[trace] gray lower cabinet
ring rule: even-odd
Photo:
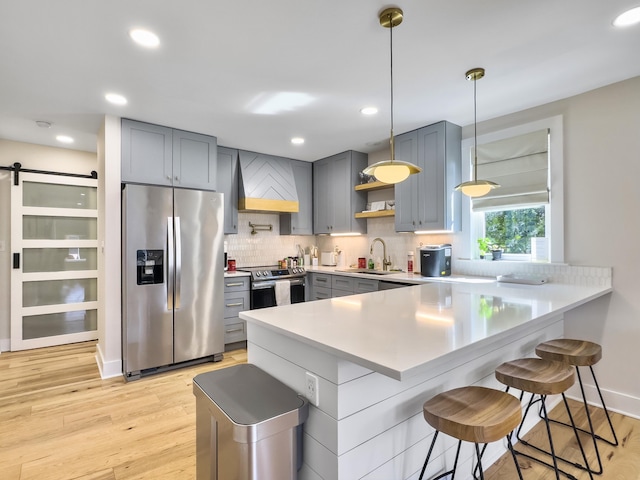
[[[217,152],[217,141],[216,137],[189,132],[122,118],[121,159],[121,182],[172,186],[215,191],[217,186],[217,172],[216,168]]]
[[[308,282],[311,286],[310,300],[318,300],[328,298],[333,298],[355,294],[372,292],[378,290],[378,280],[364,279],[351,276],[347,276],[313,272],[315,273],[308,273]]]
[[[229,344],[242,341],[246,341],[247,337],[246,332],[246,322],[238,317],[239,312],[250,309],[250,294],[249,290],[250,284],[250,277],[224,277],[224,344]]]
[[[238,234],[238,187],[239,183],[238,156],[238,150],[225,147],[217,147],[217,160],[218,192],[224,193],[224,234]]]
[[[295,160],[291,160],[291,165],[293,172],[298,197],[299,209],[298,213],[285,213],[280,215],[280,234],[287,235],[313,235],[313,168],[312,163]]]
[[[367,201],[367,193],[363,191],[355,191],[353,186],[359,184],[359,174],[367,165],[368,156],[362,152],[348,151],[313,162],[313,226],[315,234],[348,233],[366,233],[367,226],[366,219],[354,219],[355,213],[365,210]]]
[[[378,291],[379,280],[364,279],[356,278],[354,282],[354,293],[358,294],[363,293],[367,293],[371,292]]]
[[[310,290],[308,297],[309,300],[319,300],[329,298],[331,298],[331,275],[322,273],[310,272],[307,275],[307,280],[306,284]]]
[[[414,163],[422,168],[422,173],[411,176],[405,181],[395,185],[395,228],[397,232],[429,231],[438,230],[459,231],[461,219],[461,193],[454,191],[454,187],[461,182],[461,127],[445,121],[399,135],[395,139],[395,152],[396,158]]]

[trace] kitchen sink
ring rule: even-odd
[[[402,273],[402,271],[388,271],[374,270],[363,268],[349,268],[345,269],[336,269],[336,272],[353,273],[357,273],[377,275],[386,275]]]

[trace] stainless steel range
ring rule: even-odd
[[[292,303],[300,303],[305,301],[305,292],[306,272],[303,267],[281,268],[277,266],[263,266],[265,267],[245,268],[240,269],[251,273],[251,285],[250,289],[251,309],[257,309],[264,308]]]

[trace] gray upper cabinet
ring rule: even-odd
[[[178,130],[173,130],[173,184],[180,187],[215,191],[217,186],[217,171],[216,167],[217,153],[217,138],[210,136]]]
[[[416,221],[418,214],[418,200],[419,182],[426,173],[423,165],[419,165],[418,154],[418,129],[404,134],[399,135],[394,139],[395,145],[395,155],[396,159],[410,162],[423,168],[422,173],[415,175],[410,175],[405,181],[395,185],[395,229],[399,232],[416,231]]]
[[[353,151],[348,151],[313,162],[313,194],[314,234],[349,233],[366,233],[366,219],[354,219],[355,213],[366,209],[367,195],[365,191],[355,191],[353,186],[359,184],[359,174],[367,165],[367,154]]]
[[[218,191],[224,194],[224,234],[237,234],[238,230],[238,187],[239,183],[238,164],[238,150],[224,147],[217,147],[217,167]]]
[[[159,185],[172,185],[173,154],[172,147],[173,137],[171,128],[124,119],[122,119],[122,136],[121,141],[122,145],[121,160],[121,181],[126,182]]]
[[[280,234],[291,235],[313,235],[313,168],[312,163],[295,160],[291,160],[291,164],[298,197],[299,207],[298,213],[288,213],[280,215]]]
[[[395,186],[395,223],[396,231],[401,232],[446,230],[451,231],[460,231],[461,211],[461,203],[460,192],[455,192],[454,187],[461,181],[461,127],[448,122],[443,121],[426,127],[397,136],[395,140],[396,148],[396,158],[413,162],[422,168],[422,172]]]
[[[216,177],[217,141],[215,137],[177,130],[166,127],[131,120],[122,119],[122,128],[121,178],[123,182],[171,186],[207,190],[216,190]]]

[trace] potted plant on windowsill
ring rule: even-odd
[[[489,244],[491,243],[489,239],[485,237],[486,238],[478,238],[477,241],[479,253],[479,257],[480,259],[484,259],[486,255],[489,251]]]
[[[495,244],[491,246],[492,260],[499,260],[502,258],[502,254],[504,250],[504,246]]]

